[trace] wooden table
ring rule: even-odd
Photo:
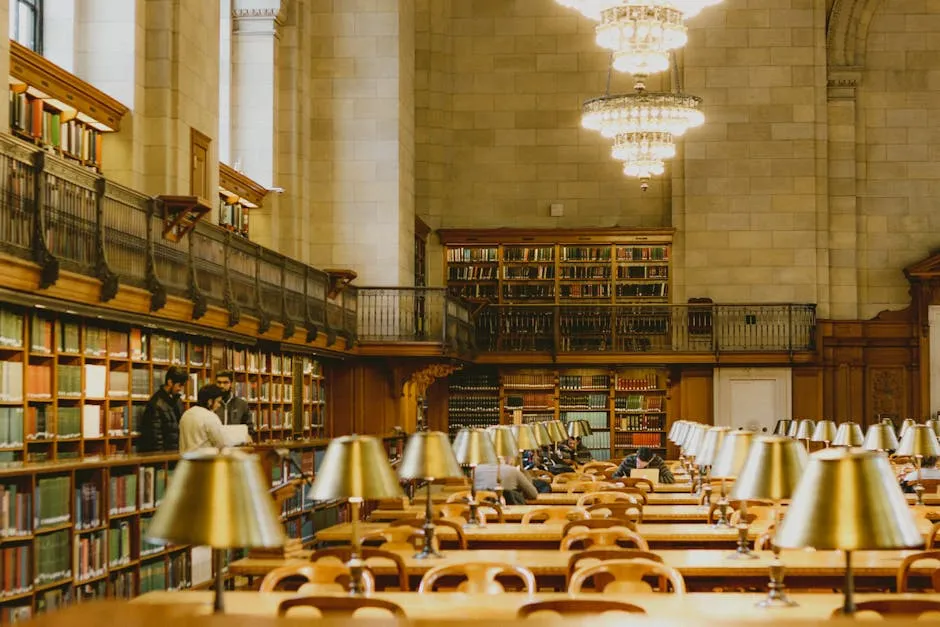
[[[691,485],[688,483],[677,483],[673,484],[660,484],[655,486],[654,492],[662,494],[679,493],[689,494],[691,491]],[[569,487],[565,484],[552,484],[552,493],[567,493]],[[580,493],[591,491],[587,485],[585,489],[577,490]],[[616,483],[616,479],[611,482]]]
[[[766,586],[772,554],[768,552],[757,553],[759,559],[739,560],[730,558],[732,551],[706,550],[657,550],[666,564],[680,570],[690,590],[709,591],[719,586],[726,589],[739,587],[761,589]],[[565,590],[568,559],[578,551],[522,550],[445,550],[440,559],[420,560],[413,558],[414,551],[393,551],[402,557],[414,590],[425,572],[435,566],[473,561],[496,561],[507,562],[528,568],[537,576],[540,586]],[[793,588],[839,588],[844,576],[844,554],[836,551],[812,552],[794,550],[782,552],[782,561],[786,567],[786,583]],[[897,570],[904,557],[917,551],[863,551],[852,554],[857,588],[862,589],[893,589]],[[229,567],[231,574],[250,577],[263,576],[278,566],[308,563],[308,552],[293,559],[247,558],[234,561]],[[911,587],[930,587],[929,577],[940,561],[923,561],[917,563],[912,571]],[[395,568],[386,560],[369,561],[370,568],[381,584],[397,585]]]
[[[649,593],[624,595],[601,595],[603,599],[624,601],[644,608],[650,617],[675,620],[676,625],[710,618],[715,625],[719,621],[779,621],[789,619],[827,619],[842,603],[842,595],[830,593],[792,595],[798,603],[796,607],[765,609],[755,607],[755,603],[764,597],[760,594],[725,593],[720,596],[706,593],[693,593],[682,596]],[[570,598],[566,593],[540,593],[530,596],[523,593],[507,593],[487,595],[442,592],[420,595],[409,592],[381,592],[372,596],[399,604],[409,619],[447,621],[468,619],[507,622],[515,618],[519,607],[536,600]],[[206,614],[211,613],[212,591],[185,591],[181,592],[150,592],[134,599],[131,603],[161,606],[172,605],[181,616],[191,613]],[[226,613],[238,615],[273,616],[280,601],[293,597],[296,593],[286,592],[263,593],[235,591],[225,593]],[[940,594],[915,594],[911,595],[890,595],[894,598],[911,598],[940,600]],[[882,599],[888,595],[880,594],[861,594],[855,600]],[[371,610],[357,612],[357,617],[370,616]],[[290,615],[303,616],[306,612],[299,608]],[[601,624],[616,624],[607,620]]]
[[[697,505],[662,505],[654,507],[643,507],[644,522],[707,522],[708,508]],[[385,522],[403,519],[418,518],[424,518],[425,508],[421,506],[413,505],[400,510],[390,509],[379,509],[372,511],[369,517],[372,522]],[[511,505],[501,507],[505,522],[520,522],[524,515],[530,511],[543,508],[545,505]],[[489,518],[495,518],[494,510],[483,510]]]
[[[644,508],[655,505],[697,505],[699,501],[699,497],[695,495],[690,495],[686,493],[663,493],[655,492],[647,494],[647,504]],[[582,494],[578,493],[539,493],[534,503],[540,505],[575,505]]]

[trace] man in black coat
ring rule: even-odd
[[[225,370],[216,374],[215,382],[223,391],[222,401],[215,411],[224,425],[244,424],[248,427],[249,435],[254,436],[254,421],[247,401],[243,398],[237,396],[232,388],[234,377],[233,372]]]
[[[179,422],[183,412],[183,406],[180,397],[187,381],[187,374],[183,369],[175,366],[169,368],[164,377],[164,384],[151,397],[141,417],[139,427],[140,435],[137,441],[137,452],[171,451],[176,453],[179,449]]]

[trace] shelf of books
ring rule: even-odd
[[[511,424],[516,411],[521,411],[524,423],[559,418],[566,423],[575,420],[588,420],[593,433],[581,440],[596,460],[619,459],[644,445],[665,452],[665,434],[669,425],[666,412],[667,372],[664,368],[651,367],[610,369],[605,367],[563,368],[516,368],[470,367],[452,375],[449,380],[449,430],[452,436],[463,426],[488,426],[494,424]],[[459,411],[465,402],[472,408],[466,412]]]

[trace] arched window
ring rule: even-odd
[[[38,53],[42,54],[43,0],[10,0],[10,38]]]

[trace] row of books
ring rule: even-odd
[[[448,424],[448,429],[451,436],[455,435],[462,428],[483,428],[495,425],[500,424],[499,415],[487,412],[482,414],[461,414],[450,417]]]
[[[555,278],[555,269],[553,265],[535,265],[531,266],[509,265],[503,267],[503,280],[547,280]]]
[[[615,411],[621,412],[659,412],[663,410],[663,399],[662,395],[630,394],[626,396],[619,396],[615,398]]]
[[[26,413],[26,441],[52,439],[95,438],[102,437],[101,423],[103,412],[103,405],[85,404],[81,406],[63,406],[57,407],[46,405],[28,407]]]
[[[600,280],[609,279],[611,275],[611,269],[609,265],[602,266],[590,265],[571,265],[569,266],[562,266],[560,276],[561,280]]]
[[[70,510],[71,490],[71,478],[67,476],[54,476],[52,477],[42,477],[37,480],[34,501],[34,519],[33,523],[34,529],[69,522],[71,518]]]
[[[138,475],[133,472],[119,475],[113,475],[109,477],[109,514],[114,515],[137,511],[138,482]]]
[[[615,389],[619,391],[632,391],[653,390],[659,388],[659,381],[657,373],[651,373],[638,377],[617,377],[615,385]]]
[[[617,275],[617,280],[642,279],[662,279],[664,280],[668,278],[668,265],[640,265],[638,266],[618,266]]]
[[[499,398],[494,395],[489,396],[485,395],[463,395],[459,396],[451,396],[448,401],[448,411],[451,413],[469,413],[492,412],[499,412]]]
[[[21,407],[0,407],[0,450],[7,448],[18,448],[23,446],[24,440],[24,409]]]
[[[452,391],[473,391],[494,390],[498,389],[499,383],[499,377],[494,373],[477,373],[459,372],[451,377],[449,389]]]
[[[473,300],[488,299],[496,300],[498,297],[498,288],[496,284],[485,284],[476,283],[467,285],[448,285],[448,293],[455,298],[461,298]]]
[[[74,525],[77,530],[90,529],[99,527],[102,523],[100,493],[98,485],[93,482],[85,482],[75,488],[74,493]]]
[[[499,259],[498,248],[494,247],[449,247],[447,250],[447,260],[450,262],[497,262]]]
[[[617,433],[615,439],[615,447],[647,447],[662,448],[662,434],[658,433]]]
[[[128,564],[132,559],[131,528],[131,522],[124,520],[116,524],[113,524],[108,530],[108,558],[109,566],[114,567]]]
[[[523,393],[521,394],[515,394],[511,396],[507,396],[505,406],[508,411],[537,408],[553,408],[555,404],[554,393]]]
[[[22,348],[23,344],[24,321],[22,315],[15,311],[3,307],[0,311],[0,347],[11,348]]]
[[[453,281],[494,281],[498,279],[498,268],[494,265],[458,265],[448,267],[448,280]]]
[[[244,349],[239,349],[228,347],[225,351],[225,362],[228,368],[236,372],[242,372],[279,375],[291,375],[293,371],[293,358],[289,355],[284,355],[273,353],[266,353]],[[307,360],[307,363],[314,363],[313,360]],[[312,366],[309,375],[314,373]]]
[[[661,416],[639,415],[641,416],[617,416],[616,421],[617,429],[621,431],[662,431],[664,418]]]
[[[18,595],[30,591],[33,585],[33,579],[31,575],[31,546],[27,544],[13,547],[0,548],[0,563],[2,567],[0,571],[0,601],[5,597]]]
[[[18,402],[23,400],[23,361],[0,361],[0,401],[9,402]]]
[[[515,373],[511,374],[506,374],[502,376],[503,387],[522,388],[554,388],[555,382],[555,378],[554,374],[544,373]]]
[[[233,385],[233,390],[236,396],[244,398],[250,402],[279,402],[290,403],[293,399],[293,384],[289,382],[278,382],[253,380],[248,382],[240,381],[236,381]]]
[[[40,585],[72,578],[72,554],[69,549],[70,537],[70,531],[66,529],[35,537],[34,545],[37,556],[36,563],[36,575],[34,579],[34,585]]]
[[[604,393],[575,393],[567,392],[559,399],[559,408],[562,410],[606,410],[608,405],[609,395]]]
[[[139,478],[138,479],[140,507],[144,509],[154,508],[158,506],[162,500],[166,490],[168,481],[170,474],[166,468],[150,466],[144,466],[138,469]]]
[[[606,410],[597,411],[583,410],[569,411],[563,412],[561,418],[566,425],[571,421],[587,420],[592,429],[607,429],[608,425],[608,415]]]
[[[71,113],[48,106],[44,100],[23,92],[10,91],[10,124],[12,129],[20,134],[29,136],[47,146],[52,147],[66,156],[97,168],[101,166],[104,133],[78,119]]]
[[[104,575],[108,568],[106,550],[107,542],[105,536],[105,532],[102,530],[76,537],[73,546],[73,571],[78,582],[86,581]]]
[[[616,257],[618,261],[665,261],[669,260],[670,247],[666,246],[638,247],[631,246],[629,247],[617,247]]]
[[[604,390],[608,389],[610,379],[608,375],[601,374],[583,375],[577,375],[565,374],[559,376],[559,386],[561,390]]]
[[[611,258],[611,246],[592,247],[574,246],[560,246],[560,259],[563,261],[609,261]]]
[[[0,538],[27,535],[31,534],[33,521],[32,514],[32,497],[28,490],[26,491],[16,484],[0,485]]]
[[[139,521],[140,537],[140,557],[142,558],[149,555],[161,552],[166,548],[166,545],[160,542],[153,542],[147,539],[147,535],[149,527],[152,522],[152,516],[141,516]]]
[[[564,299],[606,299],[610,298],[611,292],[610,285],[606,283],[589,283],[585,284],[566,284],[560,286],[560,297]]]
[[[292,414],[291,410],[264,408],[257,413],[253,412],[253,421],[261,429],[279,429],[290,428],[293,423]]]
[[[531,299],[546,300],[553,300],[555,297],[555,286],[550,282],[545,284],[527,284],[503,285],[503,297],[508,300],[527,300]]]
[[[531,247],[527,246],[503,246],[503,261],[512,262],[538,262],[553,261],[555,256],[555,250],[554,246]]]

